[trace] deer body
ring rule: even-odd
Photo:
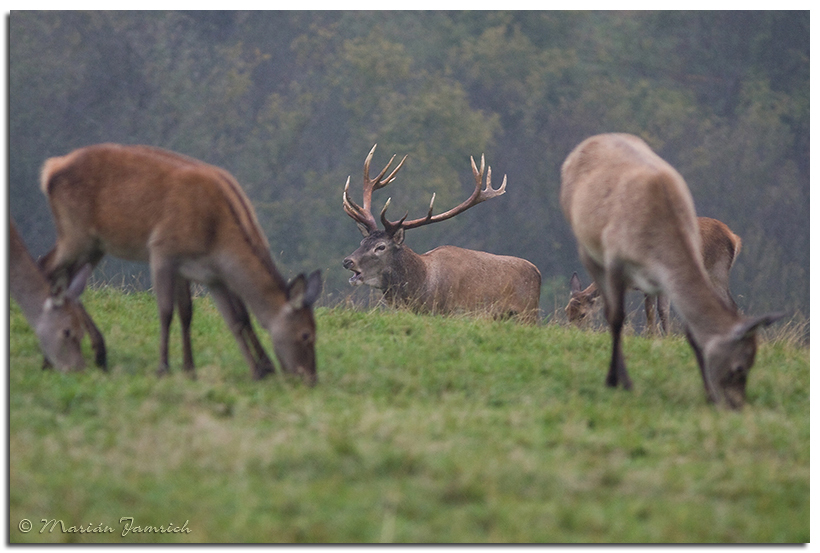
[[[707,217],[698,217],[697,221],[701,238],[703,263],[711,284],[724,302],[731,307],[737,309],[729,289],[729,278],[731,269],[740,250],[742,241],[723,222]],[[571,292],[570,300],[565,310],[569,321],[576,324],[582,323],[594,308],[599,292],[595,281],[583,290],[576,273],[570,280]],[[669,307],[669,299],[660,293],[657,297],[657,309],[662,331],[666,333]],[[645,299],[645,308],[647,320],[647,328],[652,329],[654,325],[654,315],[653,296],[647,295]]]
[[[506,176],[499,190],[491,187],[491,169],[487,169],[486,188],[481,189],[484,166],[483,157],[480,171],[472,161],[476,189],[470,198],[455,208],[438,215],[432,216],[434,194],[427,216],[416,220],[392,222],[385,218],[388,201],[380,215],[385,230],[380,230],[370,210],[372,191],[390,184],[403,164],[403,159],[389,176],[382,180],[393,160],[388,163],[376,179],[369,178],[369,165],[375,150],[375,145],[365,161],[364,178],[364,205],[360,207],[352,202],[348,194],[349,178],[343,195],[345,211],[356,221],[364,237],[359,248],[344,260],[344,267],[354,272],[349,282],[354,285],[366,285],[381,289],[388,304],[410,308],[419,312],[442,314],[464,313],[489,315],[495,317],[514,316],[525,322],[536,323],[538,315],[541,275],[533,264],[523,259],[449,246],[441,246],[423,254],[417,254],[404,244],[405,230],[448,219],[483,201],[504,193]]]
[[[612,357],[606,383],[610,386],[622,385],[629,390],[632,385],[623,359],[620,336],[624,318],[624,293],[631,286],[653,295],[660,293],[667,295],[684,321],[688,339],[695,352],[708,399],[738,409],[745,401],[746,381],[756,353],[756,329],[772,323],[783,315],[766,315],[755,318],[744,318],[722,300],[710,282],[703,263],[701,239],[693,199],[681,175],[637,137],[624,134],[607,134],[590,137],[570,152],[562,167],[561,206],[576,237],[580,259],[595,281],[604,299],[606,317],[613,337]]]
[[[368,271],[368,254],[375,261],[374,247],[365,238],[361,248],[349,256],[347,260],[357,260],[354,264],[348,263],[349,267],[364,270],[350,279],[353,284],[368,284],[383,291],[385,300],[392,305],[406,307],[420,312],[445,314],[454,313],[485,313],[497,316],[520,315],[522,320],[534,322],[537,315],[541,280],[540,272],[531,262],[515,257],[498,255],[451,246],[441,246],[423,254],[418,254],[405,245],[392,243],[387,237],[383,239],[393,251],[382,254],[393,258],[384,261],[378,277],[369,279],[363,277]]]
[[[308,280],[301,274],[289,285],[276,270],[252,206],[234,178],[224,170],[178,154],[152,147],[103,144],[82,148],[67,155],[45,161],[41,183],[54,215],[58,233],[57,244],[43,263],[50,278],[56,282],[86,262],[95,265],[106,253],[128,260],[149,262],[159,309],[161,326],[159,373],[167,372],[167,337],[175,303],[182,318],[186,369],[193,371],[188,330],[191,314],[189,280],[206,284],[251,367],[253,378],[261,378],[273,368],[255,337],[248,316],[248,307],[269,333],[282,368],[315,383],[314,337],[315,329],[311,307],[322,288],[318,270]]]
[[[47,361],[62,371],[79,370],[85,366],[80,344],[84,332],[81,314],[78,312],[79,298],[91,273],[90,265],[85,267],[77,273],[62,295],[52,295],[48,281],[30,255],[13,222],[9,227],[9,290],[11,295],[19,305],[24,316],[34,330]]]

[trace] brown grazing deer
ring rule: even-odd
[[[52,295],[48,281],[29,253],[14,223],[10,221],[9,228],[9,289],[11,297],[18,303],[25,318],[34,330],[47,363],[64,372],[83,369],[85,364],[80,345],[84,333],[82,315],[78,312],[79,298],[91,273],[91,265],[85,265],[79,270],[65,290],[58,295]]]
[[[406,160],[406,155],[389,175],[384,177],[394,160],[395,154],[375,179],[370,178],[368,169],[377,146],[373,146],[364,163],[363,207],[353,203],[348,191],[350,182],[349,176],[343,192],[343,209],[356,223],[364,237],[359,248],[344,260],[343,266],[354,274],[349,280],[352,285],[367,285],[382,290],[389,305],[407,307],[419,312],[445,314],[459,313],[486,314],[496,317],[517,316],[522,322],[536,323],[538,314],[541,279],[539,270],[530,262],[516,257],[502,256],[450,246],[441,246],[421,255],[417,254],[404,244],[406,230],[449,219],[484,201],[503,194],[506,186],[506,175],[498,190],[491,187],[491,169],[487,168],[485,189],[481,189],[485,166],[483,155],[480,170],[471,156],[476,188],[469,198],[457,206],[441,214],[433,216],[434,193],[426,217],[406,221],[407,214],[398,221],[389,221],[385,216],[390,200],[388,199],[380,215],[384,230],[380,230],[371,211],[371,193],[391,183]]]
[[[735,234],[723,222],[707,217],[697,217],[701,237],[704,267],[711,282],[721,299],[735,310],[737,306],[729,290],[729,274],[742,245],[740,237]],[[569,322],[579,325],[584,323],[595,307],[599,294],[597,286],[594,282],[584,289],[581,288],[581,283],[577,273],[573,273],[570,282],[570,299],[565,309]],[[657,297],[657,312],[662,332],[666,333],[668,329],[669,298],[660,293]],[[646,295],[644,304],[648,328],[650,332],[654,329],[654,296]]]
[[[54,215],[58,236],[55,248],[41,261],[47,275],[58,288],[85,263],[95,266],[106,253],[128,260],[149,262],[160,315],[160,375],[168,372],[168,334],[175,303],[181,314],[185,371],[194,376],[189,331],[192,314],[190,280],[207,284],[218,310],[226,320],[256,380],[275,370],[251,327],[248,307],[269,333],[283,372],[301,375],[311,385],[316,383],[315,351],[315,324],[311,308],[322,288],[319,270],[307,277],[301,274],[288,283],[275,268],[267,241],[258,224],[253,207],[235,179],[227,171],[192,158],[154,147],[101,144],[78,149],[64,156],[45,161],[40,183]]]
[[[709,401],[739,409],[745,402],[746,382],[756,354],[756,330],[781,318],[783,314],[769,314],[752,318],[743,317],[722,299],[711,283],[704,267],[701,240],[693,200],[685,181],[675,169],[656,154],[640,138],[626,134],[603,134],[586,139],[569,154],[562,167],[561,206],[577,240],[579,256],[603,295],[606,318],[613,338],[612,354],[606,385],[614,387],[620,384],[626,389],[632,388],[621,349],[621,332],[624,320],[624,293],[630,286],[652,295],[660,293],[667,295],[684,322],[688,340],[694,350]]]

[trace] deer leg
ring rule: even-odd
[[[706,374],[706,370],[702,350],[695,341],[693,336],[687,325],[685,332],[687,339],[695,354],[709,402],[714,403],[716,402],[716,394],[714,394]]]
[[[625,318],[624,299],[626,287],[622,271],[619,266],[612,266],[606,272],[604,293],[605,307],[605,313],[612,335],[612,354],[609,371],[606,380],[607,386],[616,387],[619,383],[627,390],[632,390],[632,384],[627,371],[622,351],[621,334]]]
[[[262,378],[267,374],[263,365],[263,361],[257,359],[256,352],[250,349],[246,340],[247,332],[250,322],[244,305],[238,310],[237,306],[242,302],[226,288],[220,284],[210,284],[209,288],[215,304],[225,320],[250,368],[253,379],[257,380]]]
[[[193,355],[192,356],[191,334],[190,330],[193,313],[193,309],[191,297],[190,282],[180,276],[175,279],[175,299],[180,318],[183,353],[183,370],[193,378],[195,378]]]
[[[622,270],[619,266],[614,266],[606,270],[591,258],[583,249],[579,247],[579,257],[596,284],[598,293],[603,296],[605,316],[609,324],[613,340],[612,345],[612,355],[609,369],[606,380],[606,385],[610,387],[616,387],[620,381],[625,389],[631,389],[632,385],[626,370],[621,348],[621,333],[625,317],[624,304],[625,284]]]
[[[657,309],[661,330],[664,335],[668,334],[669,331],[668,320],[670,305],[670,298],[664,294],[658,294],[657,299]]]
[[[240,332],[246,344],[255,356],[257,371],[263,376],[270,373],[275,373],[275,367],[257,337],[252,325],[250,317],[244,302],[237,296],[229,291],[235,312],[241,325]]]
[[[655,323],[654,308],[654,297],[647,294],[646,293],[644,303],[646,318],[646,326],[648,334],[653,335],[656,333]]]
[[[158,377],[169,373],[168,358],[169,334],[173,313],[175,291],[176,287],[175,280],[178,278],[171,263],[163,259],[155,259],[152,255],[151,266],[152,280],[158,306],[160,325],[160,360],[157,372]]]
[[[91,346],[95,354],[95,364],[103,370],[107,372],[107,353],[103,335],[90,316],[82,304],[78,300],[77,304],[82,323],[89,336]]]

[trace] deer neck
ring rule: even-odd
[[[34,327],[42,312],[44,303],[49,295],[49,287],[47,283],[34,262],[26,252],[15,252],[13,245],[10,252],[9,281],[9,287],[10,295],[15,299],[27,321]]]
[[[287,282],[278,272],[272,262],[252,250],[242,252],[233,250],[221,260],[216,278],[224,283],[235,294],[241,299],[248,309],[267,330],[274,324],[275,319],[287,301]]]
[[[712,336],[726,334],[740,319],[740,315],[724,303],[714,289],[703,268],[694,265],[687,270],[674,271],[668,277],[666,291],[676,309],[683,319],[698,343],[703,344]]]
[[[407,305],[411,304],[422,303],[427,277],[427,269],[422,257],[406,246],[397,249],[394,255],[393,263],[383,272],[381,290],[383,290],[385,299],[389,302]]]

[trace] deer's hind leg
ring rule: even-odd
[[[176,277],[174,295],[180,319],[183,351],[183,370],[192,377],[195,377],[190,330],[193,314],[193,308],[191,296],[190,281],[180,276]]]
[[[176,293],[178,285],[177,280],[183,279],[177,273],[173,263],[166,258],[153,254],[150,263],[153,287],[157,302],[160,322],[160,359],[157,371],[157,376],[163,376],[169,372],[168,354],[170,326],[172,321]]]
[[[607,386],[616,387],[619,383],[627,390],[632,389],[632,383],[627,372],[622,351],[621,334],[625,318],[624,298],[626,289],[626,282],[623,267],[615,261],[605,268],[599,265],[582,250],[580,253],[581,261],[592,276],[604,301],[605,316],[610,327],[612,338],[612,354],[608,373],[605,381]]]

